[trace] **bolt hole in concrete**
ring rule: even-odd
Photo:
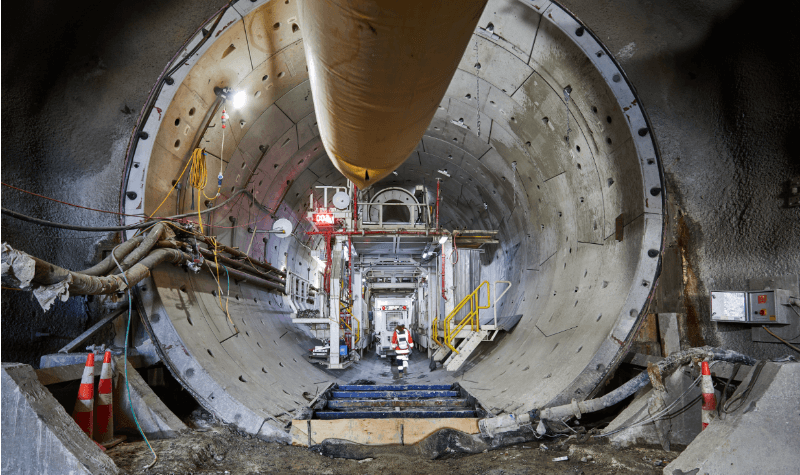
[[[180,118],[176,118],[174,122],[174,125],[177,126],[180,124]]]
[[[638,129],[638,135],[642,137],[644,137],[648,134],[649,130],[649,129],[645,127]]]
[[[214,357],[213,352],[209,349],[207,349],[208,354],[212,357]]]
[[[236,48],[234,44],[230,44],[223,53],[221,57],[221,59],[223,59],[235,51]]]
[[[614,74],[612,78],[613,82],[618,83],[616,82],[620,82],[621,78],[622,77],[618,74]]]
[[[661,192],[661,188],[658,187],[654,187],[650,189],[650,194],[653,196],[658,196]]]
[[[292,27],[292,32],[295,33],[299,31],[299,26],[297,24],[293,24]]]
[[[179,139],[174,142],[174,148],[178,149],[180,147],[181,141]]]
[[[189,116],[193,116],[197,110],[193,107],[189,109],[188,114]]]
[[[479,63],[475,63],[474,68],[478,70],[482,69],[481,68],[481,64]]]
[[[280,22],[276,22],[273,26],[274,31],[275,30],[277,30],[281,27],[281,23]]]
[[[248,381],[242,376],[244,375],[240,375],[238,378],[241,382],[245,383]]]
[[[582,26],[575,30],[575,35],[579,37],[583,36],[583,35],[585,31],[584,26],[583,28]]]
[[[650,249],[649,251],[648,249],[648,256],[652,258],[654,258],[658,256],[660,252],[654,249]]]

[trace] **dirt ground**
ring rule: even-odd
[[[132,441],[107,450],[108,454],[120,468],[130,473],[161,474],[216,474],[311,473],[318,475],[346,473],[350,475],[367,474],[459,474],[463,473],[493,475],[532,474],[609,474],[614,473],[661,474],[664,466],[678,456],[679,452],[667,452],[655,447],[641,447],[618,449],[608,443],[592,441],[582,444],[566,437],[522,444],[473,455],[448,455],[436,460],[431,460],[421,454],[416,446],[369,447],[369,456],[359,460],[329,457],[309,449],[265,442],[251,437],[243,436],[225,427],[211,426],[175,438],[150,441],[158,456],[158,461],[150,470],[144,468],[154,460],[143,440]],[[565,461],[553,461],[564,456],[569,458]]]

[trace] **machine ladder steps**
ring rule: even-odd
[[[476,414],[474,406],[461,393],[456,387],[449,385],[343,385],[333,388],[323,410],[316,410],[313,418],[325,420],[348,419],[426,418],[475,418]]]
[[[489,332],[486,330],[480,330],[471,333],[469,337],[463,339],[457,348],[458,352],[452,352],[449,358],[446,359],[443,364],[444,368],[448,371],[457,371],[461,366],[469,357],[478,346],[487,336]]]

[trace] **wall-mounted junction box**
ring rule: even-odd
[[[772,324],[786,325],[791,323],[792,310],[789,306],[791,297],[790,292],[785,290],[777,289],[773,290],[747,291],[711,291],[711,317],[712,321],[729,323]]]

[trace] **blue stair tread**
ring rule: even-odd
[[[440,390],[423,390],[391,391],[346,391],[334,390],[332,394],[334,398],[361,399],[370,399],[403,398],[430,398],[453,397],[459,396],[458,391]]]
[[[469,410],[447,411],[426,411],[420,410],[412,411],[407,410],[403,411],[350,411],[346,412],[330,411],[316,411],[315,418],[323,420],[348,419],[375,419],[398,418],[472,418],[476,417],[475,411]]]
[[[409,399],[398,399],[400,400],[378,399],[336,399],[328,401],[327,407],[333,409],[376,407],[451,407],[459,406],[464,407],[469,406],[466,399],[443,398]]]
[[[413,385],[339,385],[337,390],[344,391],[392,391],[415,390],[451,390],[452,385]]]

